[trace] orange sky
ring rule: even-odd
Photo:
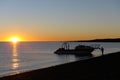
[[[120,4],[119,6],[120,2],[119,0],[72,0],[45,0],[29,0],[31,1],[23,0],[4,0],[0,1],[0,13],[1,11],[0,18],[0,41],[9,41],[12,37],[16,37],[20,38],[21,41],[55,41],[74,40],[82,40],[108,38],[120,38]]]

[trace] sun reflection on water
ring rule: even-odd
[[[13,47],[12,60],[12,69],[14,69],[14,70],[18,68],[19,66],[19,60],[17,50],[17,43],[13,43]]]

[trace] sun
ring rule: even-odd
[[[17,37],[12,37],[10,41],[14,43],[16,43],[20,41],[21,40]]]

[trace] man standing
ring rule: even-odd
[[[104,49],[105,48],[101,47],[102,55],[104,54]]]

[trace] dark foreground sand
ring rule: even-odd
[[[19,74],[11,76],[4,77],[0,78],[0,80],[120,80],[120,52],[118,52],[116,53],[110,54],[94,58],[86,60],[74,62],[66,64],[56,66],[43,69],[36,70],[32,71]]]

